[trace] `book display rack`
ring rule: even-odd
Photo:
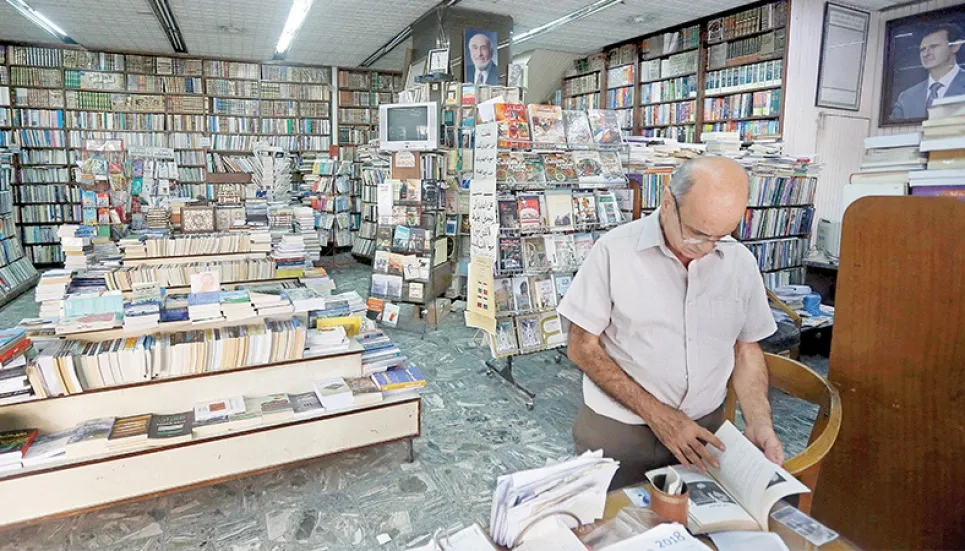
[[[400,328],[418,328],[424,332],[438,323],[437,300],[449,286],[453,270],[448,260],[447,240],[444,231],[444,193],[447,170],[447,154],[441,151],[427,152],[402,151],[393,154],[391,172],[392,178],[377,186],[377,195],[391,194],[392,209],[388,212],[378,211],[378,221],[370,291],[370,310],[383,312],[383,323],[399,323]],[[398,319],[387,320],[386,315],[391,316],[394,311]]]
[[[358,156],[360,163],[361,179],[356,182],[359,187],[358,199],[359,209],[358,230],[353,237],[352,255],[365,262],[371,263],[375,254],[378,223],[377,196],[378,192],[378,186],[388,180],[391,163],[391,156],[387,153],[381,153],[374,145],[366,144],[358,148]]]
[[[338,117],[338,134],[339,156],[342,160],[355,160],[358,152],[358,147],[378,139],[379,105],[397,102],[398,94],[403,88],[402,73],[359,69],[339,69],[338,74],[338,95],[337,99]]]
[[[589,58],[578,60],[561,82],[563,109],[586,109],[601,105],[619,111],[622,129],[633,135],[674,138],[679,141],[699,142],[701,131],[737,131],[745,141],[757,136],[772,136],[781,134],[784,103],[783,85],[786,64],[787,22],[790,11],[790,0],[771,0],[743,7],[619,44]],[[633,63],[634,50],[638,61]]]

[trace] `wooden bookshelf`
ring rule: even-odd
[[[562,100],[562,109],[575,109],[580,110],[590,108],[602,108],[604,104],[603,100],[606,92],[606,69],[604,55],[602,53],[574,61],[574,67],[563,76],[561,84]]]
[[[366,69],[339,69],[337,77],[338,81],[336,102],[338,110],[338,127],[337,143],[339,147],[339,157],[343,160],[355,160],[357,153],[357,148],[378,137],[379,104],[396,102],[403,85],[401,73]],[[358,117],[368,120],[352,120]]]
[[[607,87],[606,76],[610,71],[626,66],[623,58],[614,59],[614,53],[624,49],[637,48],[640,60],[634,67],[632,134],[676,137],[682,141],[699,142],[702,131],[717,130],[740,131],[745,140],[752,136],[781,134],[783,125],[784,93],[790,0],[770,0],[745,6],[612,45],[603,50],[605,66],[600,72],[603,107],[621,109],[619,104],[613,105],[605,95],[612,89]],[[670,60],[676,56],[693,55],[696,51],[696,66],[694,71],[675,71],[670,75],[653,76],[643,66],[648,62]],[[758,78],[757,68],[770,65],[770,78]],[[566,78],[580,78],[584,73],[576,72],[564,78],[564,109],[568,96],[565,92]],[[666,91],[655,100],[655,94],[644,93],[644,87]],[[722,82],[729,83],[731,78],[741,86],[724,87],[716,85]],[[761,70],[760,77],[768,77],[767,68]],[[732,69],[735,76],[721,74]],[[671,109],[677,118],[670,121]],[[679,119],[686,114],[686,124]]]

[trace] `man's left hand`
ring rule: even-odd
[[[783,465],[785,458],[781,442],[774,431],[772,424],[758,424],[756,425],[748,425],[745,430],[745,435],[749,440],[763,451],[767,459],[778,465]]]

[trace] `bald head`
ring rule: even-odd
[[[689,160],[676,170],[670,183],[670,190],[677,202],[683,223],[698,237],[707,237],[718,238],[732,232],[743,217],[746,209],[749,183],[747,173],[741,165],[734,161],[725,157],[705,156]],[[673,200],[669,196],[665,200]]]

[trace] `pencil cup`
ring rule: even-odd
[[[689,488],[686,483],[682,481],[682,489],[680,495],[670,495],[659,489],[665,486],[665,475],[656,475],[653,480],[653,487],[651,490],[651,501],[650,508],[661,517],[666,520],[679,523],[686,526],[688,518]]]

